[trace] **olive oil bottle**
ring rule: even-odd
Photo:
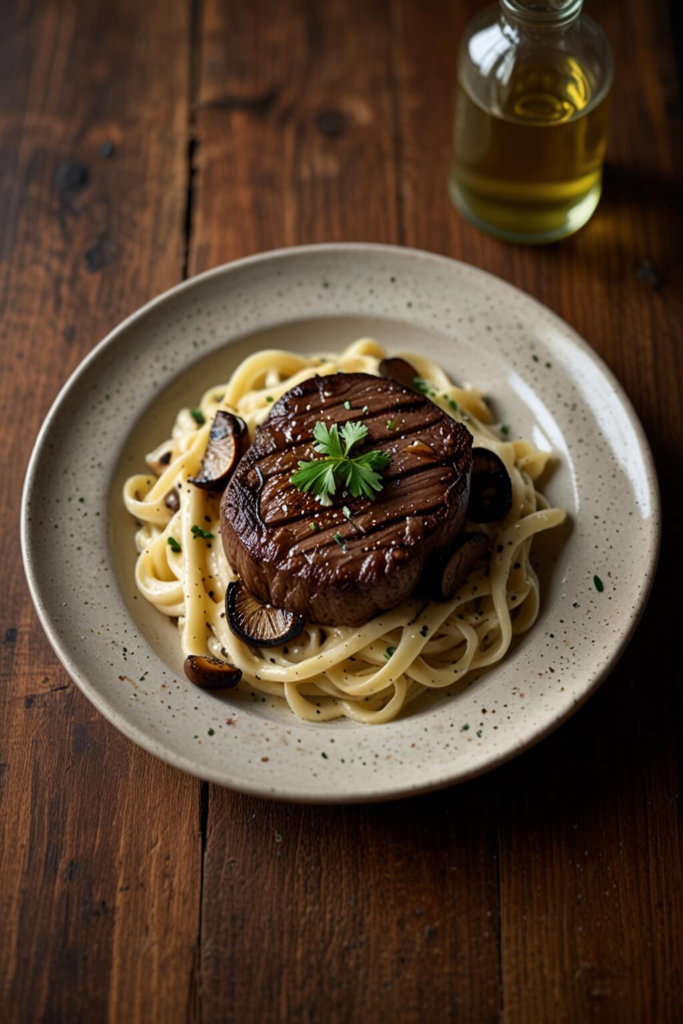
[[[452,161],[449,184],[450,196],[459,210],[482,229],[509,241],[533,243],[551,242],[571,234],[586,223],[595,210],[601,194],[612,70],[611,49],[600,27],[581,14],[582,0],[500,0],[500,6],[488,9],[470,25],[461,49],[458,74]]]

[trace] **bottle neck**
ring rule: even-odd
[[[514,25],[535,30],[566,28],[576,20],[581,12],[584,0],[500,0],[500,5],[506,19]]]

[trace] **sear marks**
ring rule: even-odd
[[[416,587],[426,560],[449,547],[462,528],[469,497],[472,438],[466,428],[442,412],[435,404],[392,380],[358,373],[314,377],[293,388],[274,405],[232,478],[221,503],[221,532],[228,560],[254,594],[262,600],[322,624],[357,625],[402,602]],[[384,487],[374,500],[353,497],[339,488],[330,507],[322,507],[313,495],[300,492],[289,482],[300,461],[318,457],[311,446],[313,428],[319,420],[341,427],[347,421],[360,421],[368,427],[368,436],[357,452],[378,448],[391,456],[391,463],[382,474]]]

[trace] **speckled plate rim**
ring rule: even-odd
[[[316,804],[346,804],[379,802],[424,794],[467,781],[500,767],[541,741],[572,716],[594,693],[618,662],[632,638],[647,604],[655,577],[659,554],[661,533],[661,509],[659,488],[653,457],[643,428],[632,404],[615,375],[588,343],[566,322],[533,297],[495,275],[452,258],[406,247],[368,243],[325,243],[266,251],[221,265],[180,283],[151,300],[117,325],[82,361],[59,391],[39,431],[27,468],[21,503],[20,540],[26,578],[38,617],[50,643],[63,666],[93,706],[114,726],[128,738],[154,756],[193,776],[249,795],[290,802]],[[428,783],[380,785],[363,793],[330,791],[311,792],[299,786],[265,786],[242,776],[212,770],[199,761],[170,751],[115,709],[79,667],[78,660],[61,638],[47,610],[37,556],[36,541],[27,513],[36,482],[36,468],[61,408],[93,363],[114,346],[127,329],[152,311],[209,279],[267,261],[287,259],[298,254],[368,253],[411,256],[439,264],[460,265],[490,280],[496,289],[506,289],[515,295],[520,294],[562,332],[566,339],[585,355],[610,385],[636,436],[646,475],[653,512],[649,525],[646,579],[627,629],[613,642],[609,658],[593,675],[574,702],[539,728],[532,729],[518,742],[469,769],[457,769]]]

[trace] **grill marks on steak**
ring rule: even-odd
[[[221,531],[228,560],[258,598],[306,616],[310,621],[340,625],[363,623],[379,611],[392,608],[411,593],[419,579],[426,559],[448,546],[462,528],[468,499],[472,440],[468,431],[427,399],[392,381],[364,374],[337,374],[309,379],[283,396],[274,406],[267,421],[258,428],[253,445],[241,461],[225,493],[221,508]],[[300,492],[289,482],[300,461],[321,457],[312,449],[313,427],[320,420],[340,426],[349,421],[360,421],[368,427],[368,439],[353,450],[353,455],[375,448],[389,453],[392,462],[382,474],[384,487],[374,500],[353,497],[339,488],[330,507],[321,506],[314,495]],[[344,505],[351,511],[351,521],[342,514]]]

